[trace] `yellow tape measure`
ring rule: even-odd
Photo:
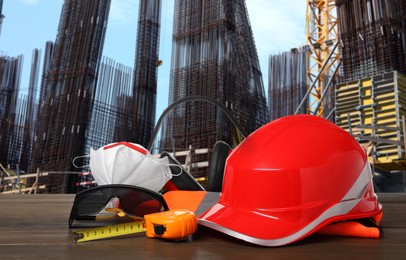
[[[78,243],[108,238],[138,233],[142,232],[146,232],[146,225],[145,221],[135,221],[137,222],[132,222],[101,227],[86,229],[74,232],[73,237],[73,242]]]
[[[170,210],[172,211],[161,212],[150,214],[144,216],[145,220],[126,223],[94,228],[80,230],[73,233],[73,242],[78,243],[114,237],[138,233],[145,232],[147,237],[156,237],[175,240],[187,238],[187,237],[195,232],[197,228],[197,219],[193,212],[188,210]]]

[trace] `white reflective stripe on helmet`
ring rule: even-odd
[[[372,179],[372,174],[370,164],[367,160],[366,163],[361,173],[358,177],[358,178],[351,188],[343,198],[341,201],[349,200],[358,198],[362,198],[365,192],[366,187],[371,183]]]

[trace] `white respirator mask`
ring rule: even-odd
[[[171,163],[170,165],[167,157],[161,158],[155,158],[142,146],[137,144],[126,142],[120,142],[107,145],[95,150],[91,148],[90,153],[90,169],[95,180],[98,185],[111,184],[127,184],[142,187],[157,192],[161,190],[167,181],[171,179],[173,175],[170,169]]]

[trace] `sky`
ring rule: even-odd
[[[43,50],[41,58],[43,59],[46,41],[55,41],[62,8],[63,0],[3,0],[3,12],[4,18],[0,36],[0,54],[15,57],[19,55],[24,55],[24,64],[20,88],[23,92],[28,89],[29,77],[33,48]],[[268,63],[269,55],[277,54],[305,44],[306,12],[306,0],[246,0],[246,4],[260,63],[265,91],[268,92]],[[104,48],[103,55],[127,66],[134,67],[139,0],[112,0]],[[172,39],[172,32],[174,0],[162,0],[161,27],[161,34],[159,55],[164,64],[158,68],[157,111],[156,120],[162,112],[168,105],[169,81]]]

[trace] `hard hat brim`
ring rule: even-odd
[[[382,205],[377,201],[377,197],[373,191],[369,165],[367,162],[363,170],[356,181],[353,186],[343,198],[339,202],[332,204],[322,202],[318,204],[304,205],[303,207],[289,210],[285,209],[276,209],[272,211],[265,211],[260,209],[252,210],[243,209],[236,206],[222,203],[221,196],[219,202],[203,214],[198,215],[198,224],[214,229],[231,236],[254,244],[265,246],[280,246],[295,242],[312,234],[331,223],[344,220],[368,218],[381,214],[382,210]],[[316,216],[310,220],[309,216]]]
[[[198,218],[198,223],[236,238],[251,243],[263,246],[280,246],[289,244],[302,239],[316,232],[329,224],[339,221],[348,219],[348,215],[343,214],[342,212],[348,212],[359,204],[362,199],[355,199],[348,201],[344,201],[335,205],[326,211],[316,219],[309,223],[297,223],[284,219],[269,215],[265,216],[259,212],[252,212],[228,206],[223,205],[219,203],[214,206],[208,211]],[[368,217],[372,214],[377,215],[381,213],[380,209],[373,213],[369,213],[364,217]],[[361,218],[361,215],[354,215],[354,218]]]

